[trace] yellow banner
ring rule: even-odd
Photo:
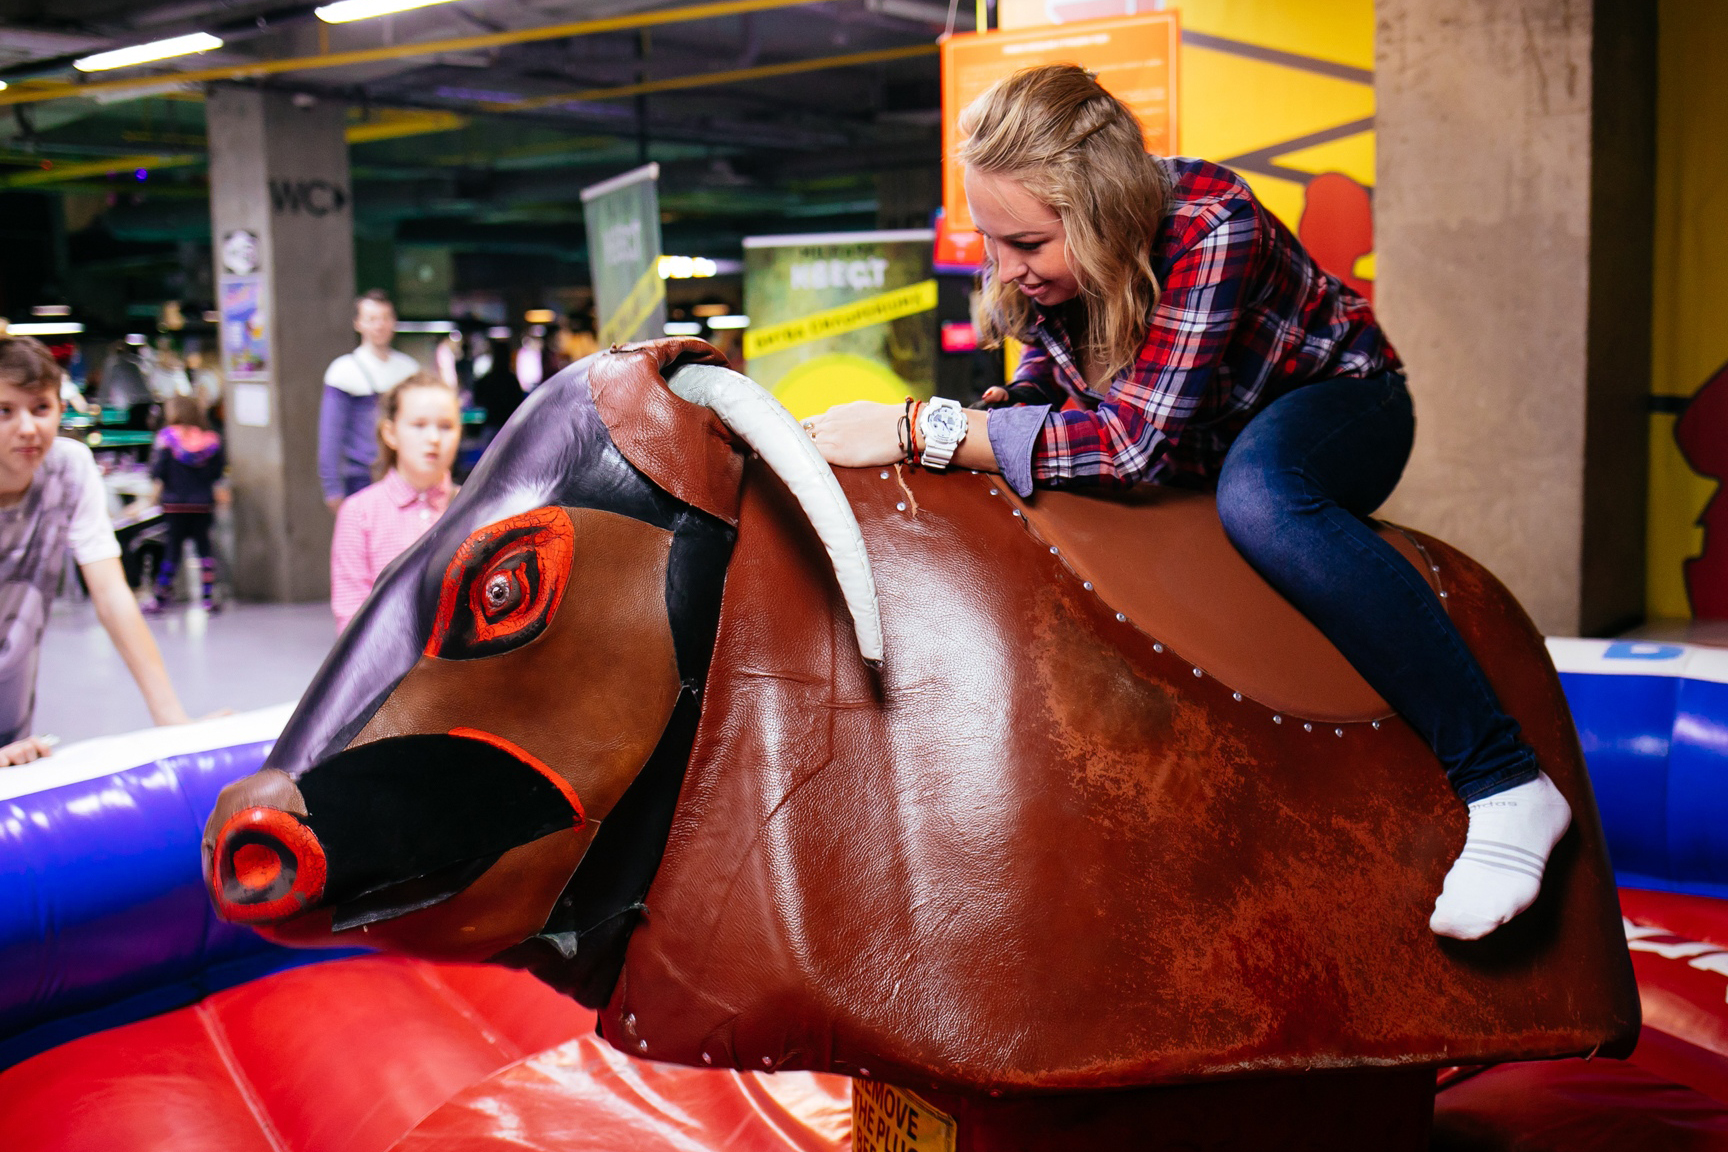
[[[614,315],[603,324],[598,335],[598,342],[603,349],[617,343],[628,342],[666,295],[665,285],[658,271],[658,260],[653,260],[634,284]],[[653,338],[660,333],[648,333],[645,338]]]
[[[853,1105],[852,1152],[956,1152],[958,1126],[953,1118],[938,1110],[916,1094],[881,1082],[853,1078]]]
[[[937,302],[937,283],[934,278],[798,319],[748,331],[744,335],[743,350],[747,360],[811,341],[849,332],[935,309]]]

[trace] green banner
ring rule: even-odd
[[[662,249],[657,191],[658,165],[651,163],[581,191],[588,239],[589,259],[594,290],[598,341],[602,347],[662,336],[665,320],[665,286],[657,272]]]
[[[745,247],[745,310],[751,321],[742,343],[749,375],[769,389],[799,418],[848,400],[865,399],[897,404],[909,395],[927,399],[935,390],[937,290],[931,268],[933,233],[927,229],[746,238]]]

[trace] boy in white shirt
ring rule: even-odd
[[[326,502],[334,511],[346,497],[373,483],[372,466],[376,456],[376,399],[421,369],[414,359],[391,347],[396,328],[396,313],[387,293],[375,288],[356,299],[355,329],[362,338],[357,349],[334,359],[326,372],[320,414],[318,465],[319,481]]]
[[[158,649],[124,575],[99,472],[89,449],[81,443],[59,437],[61,370],[45,347],[31,337],[0,337],[0,766],[23,764],[49,754],[52,745],[29,732],[33,717],[38,656],[50,605],[63,574],[65,553],[70,550],[81,570],[97,616],[134,677],[156,725],[185,723],[189,720],[171,684]]]

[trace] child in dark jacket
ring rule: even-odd
[[[218,607],[213,598],[215,564],[209,536],[216,504],[216,485],[221,481],[227,464],[221,437],[210,429],[202,406],[191,396],[173,396],[165,404],[167,424],[157,435],[151,458],[151,475],[158,483],[158,497],[168,529],[168,551],[157,573],[155,597],[144,604],[146,611],[161,611],[169,602],[173,581],[187,540],[191,540],[201,563],[202,607],[214,611]]]

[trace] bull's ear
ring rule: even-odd
[[[737,526],[745,446],[710,409],[683,400],[666,385],[666,377],[685,364],[725,365],[724,355],[703,341],[692,339],[662,339],[615,347],[590,359],[589,382],[594,404],[615,445],[633,465],[669,494],[732,525]]]

